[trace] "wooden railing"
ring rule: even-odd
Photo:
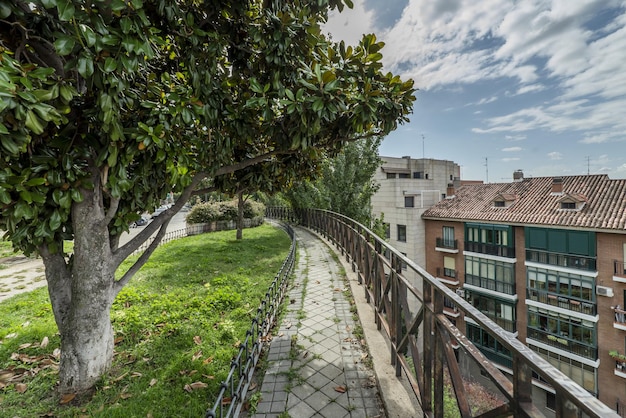
[[[479,413],[478,417],[545,417],[541,409],[531,399],[533,371],[556,391],[555,417],[560,418],[581,417],[618,418],[616,413],[549,363],[437,280],[420,266],[413,262],[361,224],[342,215],[328,211],[311,209],[293,211],[285,208],[267,208],[267,217],[297,222],[317,232],[332,242],[351,265],[365,291],[366,300],[374,306],[377,327],[390,341],[390,361],[395,367],[397,377],[406,376],[426,417],[444,417],[444,366],[447,370],[461,417],[473,417],[469,399],[454,347],[459,347],[481,370],[481,374],[488,377],[505,398],[505,402],[489,411]],[[444,297],[455,304],[457,309],[485,330],[512,354],[512,376],[508,377],[484,356],[444,314]]]

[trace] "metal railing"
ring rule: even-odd
[[[453,346],[459,346],[465,355],[475,363],[506,399],[505,403],[478,416],[485,417],[543,417],[539,404],[535,405],[531,396],[533,372],[552,387],[556,394],[555,414],[557,418],[586,416],[600,418],[619,417],[615,412],[553,366],[546,360],[503,329],[423,269],[358,222],[339,214],[323,210],[307,209],[293,212],[284,208],[267,208],[266,215],[271,218],[294,220],[317,232],[332,242],[351,265],[364,289],[367,302],[374,305],[376,326],[390,341],[390,359],[395,368],[396,376],[406,376],[426,417],[444,417],[444,366],[448,372],[460,414],[464,418],[473,416],[460,367]],[[448,298],[460,311],[493,337],[512,355],[511,376],[507,377],[458,329],[450,322],[444,312],[444,298]]]
[[[231,362],[231,368],[226,379],[222,384],[217,397],[211,409],[206,412],[205,418],[214,417],[224,418],[229,417],[238,417],[251,382],[252,376],[261,355],[264,344],[267,340],[274,323],[287,290],[289,276],[294,266],[296,243],[293,229],[288,225],[282,225],[291,238],[292,242],[289,253],[275,277],[258,308],[250,328],[246,334],[245,340],[240,344],[238,353]]]

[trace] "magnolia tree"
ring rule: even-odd
[[[0,227],[16,249],[42,256],[54,316],[61,336],[59,393],[77,393],[91,388],[112,363],[114,338],[109,313],[114,298],[152,254],[171,219],[206,178],[210,184],[219,184],[218,178],[257,166],[263,169],[247,171],[249,185],[260,185],[269,177],[285,179],[301,176],[326,155],[334,155],[350,140],[387,134],[408,116],[414,100],[412,82],[381,71],[381,44],[370,34],[355,48],[330,42],[319,29],[329,9],[351,4],[349,0],[194,1],[172,0],[16,0],[0,4]],[[142,212],[151,210],[172,190],[181,194],[176,203],[125,245],[119,245],[119,237]],[[155,232],[156,239],[129,270],[116,280],[115,273],[121,263]],[[73,255],[64,253],[63,240],[74,240]]]

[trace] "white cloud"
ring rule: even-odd
[[[522,148],[520,147],[507,147],[509,148],[504,148],[500,151],[505,152],[517,152],[522,151]]]
[[[505,135],[505,139],[508,141],[515,142],[524,140],[527,137],[524,135]]]
[[[553,160],[561,160],[563,156],[563,154],[559,152],[551,152],[547,154],[550,159]]]
[[[330,13],[328,23],[322,28],[331,34],[333,40],[337,42],[343,40],[349,45],[356,45],[361,40],[363,35],[371,33],[375,17],[374,12],[365,10],[364,5],[362,1],[354,1],[354,7],[351,9],[344,7],[343,11],[340,13],[335,10]]]
[[[509,162],[518,161],[521,159],[519,158],[516,157],[512,158],[502,158],[501,161],[505,162]]]

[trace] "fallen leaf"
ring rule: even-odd
[[[198,359],[202,357],[202,355],[203,355],[201,350],[200,350],[195,353],[194,354],[192,357],[192,361],[198,360]]]
[[[17,333],[11,333],[7,335],[4,337],[7,339],[15,338],[17,335]]]
[[[258,385],[254,382],[250,384],[249,389],[250,391],[254,391],[257,387]]]
[[[205,374],[201,375],[207,379],[212,380],[216,378],[212,375],[208,375]]]
[[[196,345],[201,345],[202,341],[200,336],[195,336],[194,335],[193,340]]]
[[[341,393],[345,393],[347,389],[346,388],[345,386],[338,386],[334,388],[335,391]]]
[[[335,288],[334,291],[336,292],[340,292],[343,291],[339,288]]]
[[[128,375],[128,372],[126,372],[114,379],[112,380],[115,382],[117,382],[121,380],[127,375]]]
[[[230,397],[224,397],[222,400],[222,405],[230,405],[232,401],[232,398]]]
[[[32,346],[32,343],[25,343],[18,346],[18,350],[24,349]]]
[[[149,383],[150,388],[151,387],[153,386],[158,382],[157,379],[153,378]]]
[[[62,405],[64,405],[72,401],[76,396],[77,395],[73,393],[71,394],[66,394],[62,396],[59,403]]]
[[[123,399],[127,399],[132,397],[132,394],[128,393],[124,393],[120,395],[120,398]]]
[[[54,349],[52,354],[55,358],[59,359],[61,354],[61,350],[59,348],[55,348],[57,349]]]
[[[26,392],[27,388],[26,384],[20,383],[16,383],[15,386],[15,388],[18,393],[22,393]]]
[[[191,385],[187,384],[184,386],[184,390],[188,392],[188,393],[192,393],[193,391],[193,389],[189,386]]]
[[[285,336],[284,335],[283,331],[282,333],[281,331],[278,336],[281,337]]]
[[[292,323],[290,322],[286,325],[286,329],[290,329],[292,327]]]
[[[138,372],[133,372],[131,375],[131,377],[142,377],[142,373]]]
[[[203,365],[206,365],[212,363],[214,359],[213,356],[211,356],[207,358],[203,361]]]
[[[120,336],[114,339],[114,345],[116,345],[120,342],[123,341],[123,336]]]
[[[189,386],[194,390],[208,387],[208,384],[205,383],[200,381],[196,381],[198,382],[191,383]]]
[[[49,342],[49,338],[47,336],[45,337],[44,337],[40,344],[41,349],[42,348],[46,348],[48,346]]]

